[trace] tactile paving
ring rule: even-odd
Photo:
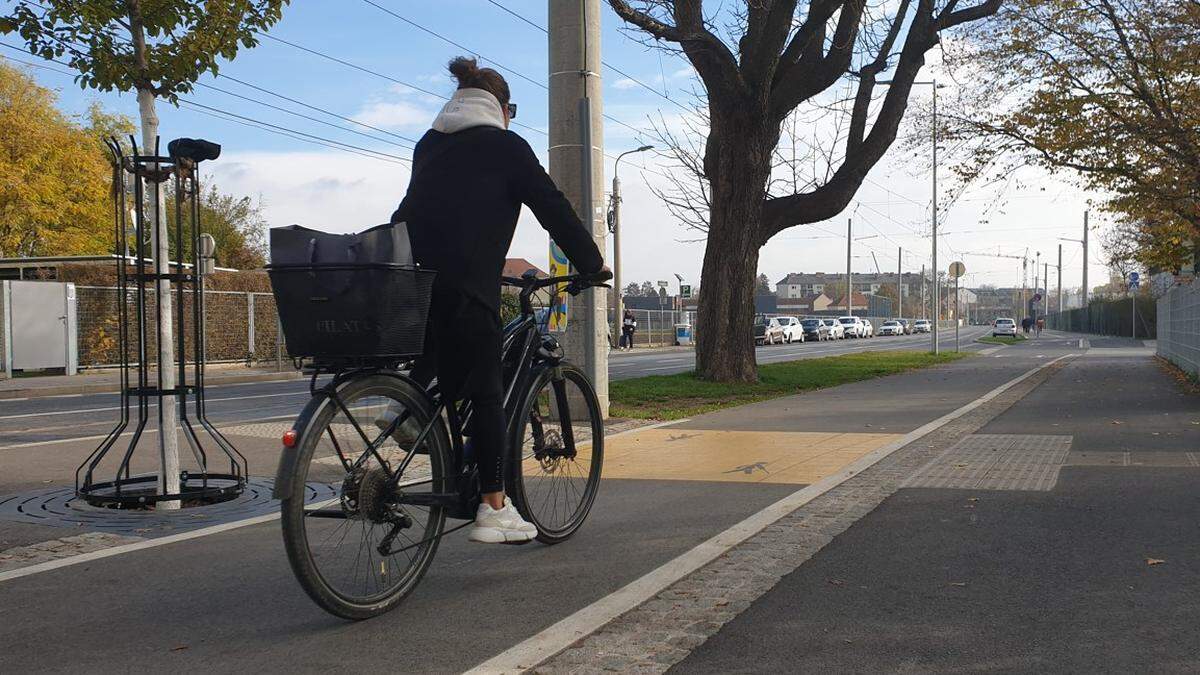
[[[1047,491],[1054,487],[1071,447],[1072,437],[1063,435],[1026,435],[979,434],[966,436],[944,453],[919,470],[904,483],[902,487],[966,489]]]

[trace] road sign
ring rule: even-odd
[[[663,288],[668,288],[669,285],[667,281],[663,280],[659,280],[657,283],[658,287]]]
[[[954,261],[949,267],[949,275],[953,278],[960,278],[965,272],[965,265],[959,261]]]
[[[1041,301],[1042,297],[1043,296],[1039,293],[1035,293],[1032,298],[1032,302],[1037,302]]]
[[[690,285],[680,285],[680,294],[682,298],[691,298],[692,292]]]
[[[1136,284],[1139,282],[1140,276],[1138,272],[1134,271],[1129,274],[1129,279],[1131,284]]]

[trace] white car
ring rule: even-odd
[[[1017,333],[1017,325],[1014,319],[1010,318],[997,318],[993,324],[992,336],[996,337],[1004,335],[1016,337]]]
[[[829,318],[820,319],[829,329],[829,339],[843,339],[847,337],[845,329],[839,321]]]
[[[869,319],[863,319],[863,323],[865,328],[866,337],[871,338],[875,336],[875,329],[872,323]]]
[[[931,322],[926,319],[917,319],[913,325],[913,333],[927,333],[931,332],[932,328]]]
[[[843,327],[846,337],[862,338],[867,336],[866,329],[861,318],[854,316],[846,316],[836,319]]]
[[[785,343],[800,342],[805,342],[805,331],[803,326],[797,317],[789,316],[780,316],[776,317],[783,329],[783,338]]]
[[[892,335],[892,336],[905,334],[905,327],[898,321],[892,320],[888,320],[881,325],[879,333],[882,336]]]

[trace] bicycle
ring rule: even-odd
[[[470,457],[464,457],[464,428],[470,425],[470,404],[443,401],[435,384],[423,388],[406,373],[413,361],[354,359],[311,363],[310,400],[285,436],[274,495],[281,500],[283,539],[292,570],[307,594],[323,609],[344,619],[361,620],[390,611],[414,590],[431,563],[442,536],[471,524],[480,501],[477,471]],[[519,288],[521,314],[503,329],[504,406],[509,436],[504,488],[523,517],[538,528],[537,540],[549,545],[570,539],[587,517],[598,489],[603,457],[603,422],[596,393],[582,370],[566,361],[557,339],[538,330],[531,298],[537,290],[562,285],[573,296],[610,278],[606,272],[595,275],[572,275],[540,279],[529,273],[519,278],[503,277],[503,284]],[[447,530],[447,518],[467,521]],[[313,502],[320,490],[337,495]],[[323,386],[316,384],[320,375],[332,376]]]

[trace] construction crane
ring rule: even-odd
[[[982,257],[1004,258],[1009,259],[1021,260],[1022,264],[1021,287],[1021,291],[1022,299],[1020,311],[1022,320],[1026,317],[1028,312],[1027,286],[1028,278],[1028,268],[1030,261],[1028,247],[1022,255],[1007,254],[999,252],[999,246],[996,253],[985,252],[964,252],[960,255],[966,255]]]

